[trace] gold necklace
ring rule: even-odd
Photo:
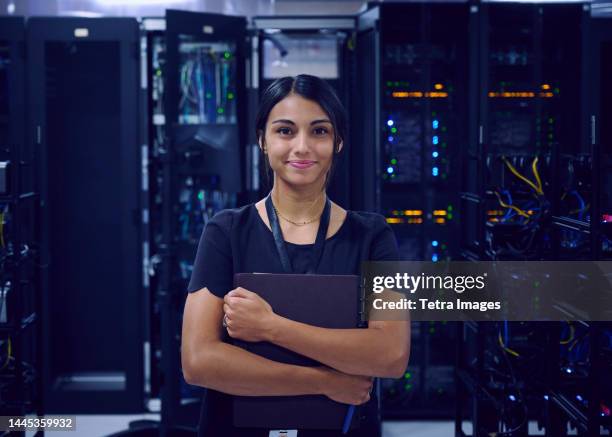
[[[277,215],[286,221],[294,225],[299,226],[303,226],[312,223],[320,218],[322,214],[322,212],[312,218],[302,222],[297,222],[290,219],[284,216],[279,212],[274,203],[275,202],[272,202],[273,208]],[[318,200],[319,199],[315,199],[312,206],[307,210],[309,210],[313,208]]]

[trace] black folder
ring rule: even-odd
[[[258,294],[271,305],[275,313],[290,319],[312,325],[328,328],[338,329],[359,327],[361,318],[361,292],[359,276],[349,275],[322,275],[247,273],[239,273],[234,276],[234,285],[242,287]],[[346,404],[337,403],[322,395],[314,396],[258,397],[235,396],[233,406],[234,425],[238,427],[248,427],[274,429],[341,429],[348,408]],[[318,362],[273,344],[265,342],[256,343],[233,340],[234,344],[260,356],[279,362],[304,366],[320,366]]]

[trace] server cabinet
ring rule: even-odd
[[[402,260],[425,260],[436,262],[458,257],[458,203],[461,172],[460,151],[467,147],[469,130],[469,53],[470,9],[468,3],[412,4],[383,4],[360,15],[356,47],[358,60],[359,112],[355,136],[360,139],[358,152],[361,162],[356,163],[352,170],[362,178],[360,207],[382,213],[395,232]],[[403,378],[395,381],[389,380],[383,384],[383,413],[386,418],[424,417],[452,417],[454,389],[453,356],[454,330],[450,323],[414,323],[411,362]]]
[[[593,211],[591,223],[595,240],[594,249],[598,259],[612,259],[612,127],[608,121],[612,118],[612,86],[608,79],[612,73],[612,18],[593,18],[591,22],[590,55],[591,63],[589,70],[591,74],[589,82],[591,86],[589,93],[593,98],[589,119],[591,130],[591,146],[596,168],[593,173],[593,196],[591,201],[593,205]]]
[[[141,179],[138,137],[138,27],[135,19],[31,18],[28,23],[29,97],[28,129],[32,146],[38,150],[41,162],[40,184],[42,227],[42,264],[46,266],[42,276],[43,369],[44,395],[47,413],[125,413],[143,411],[143,351],[141,297],[142,290],[139,188]]]
[[[152,323],[159,327],[161,333],[152,340],[152,389],[158,391],[162,402],[162,433],[168,433],[180,426],[194,427],[198,418],[202,389],[187,385],[182,375],[179,355],[182,312],[198,242],[206,223],[220,210],[239,206],[245,197],[245,122],[246,18],[214,14],[167,10],[163,28],[150,34],[149,61],[147,77],[152,87],[149,99],[149,155],[151,259],[158,259],[151,295],[153,304]]]
[[[25,23],[23,17],[0,17],[0,361],[0,397],[4,414],[23,416],[29,413],[42,413],[40,390],[40,340],[38,334],[40,330],[39,311],[40,289],[36,280],[39,270],[36,262],[39,252],[35,226],[37,197],[35,191],[35,158],[31,149],[25,142]]]

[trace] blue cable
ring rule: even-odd
[[[355,406],[351,404],[348,408],[344,421],[342,431],[343,434],[347,434],[348,431],[355,411]]]

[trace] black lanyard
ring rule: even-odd
[[[286,243],[283,237],[278,217],[273,205],[270,193],[267,197],[265,203],[268,217],[278,253],[285,273],[294,273],[288,253]],[[315,273],[317,267],[324,248],[329,223],[331,204],[328,198],[326,198],[326,203],[322,213],[316,239],[311,254],[310,266],[306,272],[310,274]]]

